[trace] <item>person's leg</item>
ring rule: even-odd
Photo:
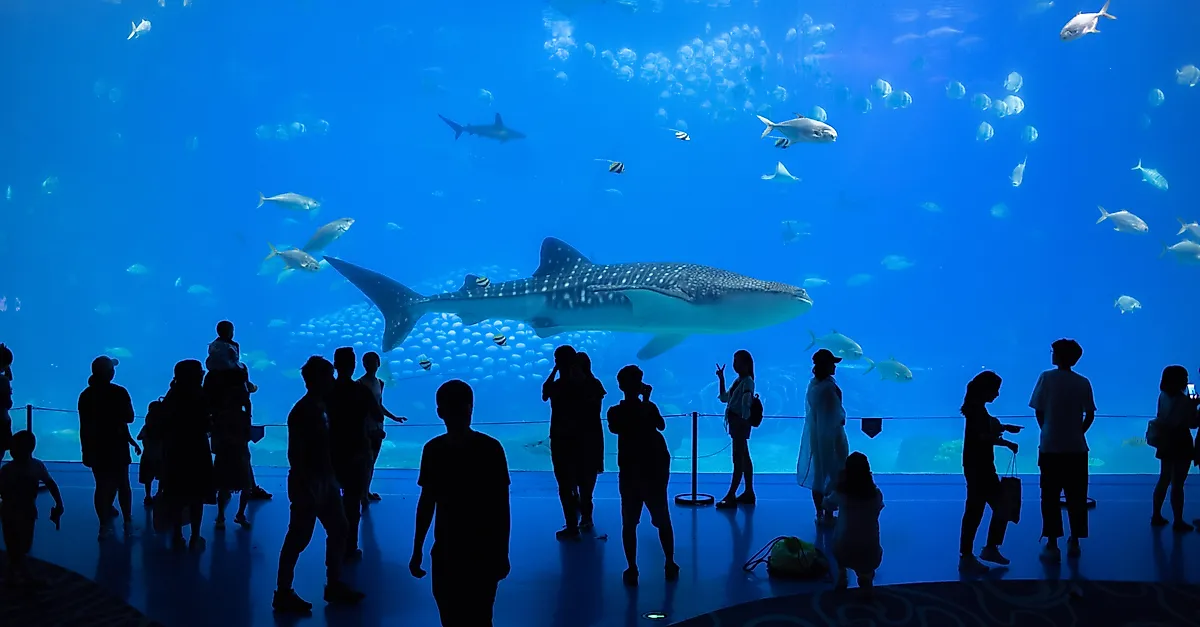
[[[553,471],[558,487],[558,492],[564,516],[565,528],[555,535],[561,539],[573,538],[578,536],[579,515],[578,508],[577,477],[574,468],[573,452],[561,444],[556,448],[552,442],[551,446]]]
[[[1184,486],[1191,464],[1189,460],[1171,462],[1170,500],[1174,523],[1173,529],[1177,531],[1186,532],[1194,530],[1193,526],[1187,523],[1183,515],[1184,507]]]
[[[748,440],[743,440],[743,455],[742,466],[745,488],[742,494],[738,497],[740,501],[744,503],[753,504],[756,500],[753,483],[753,475],[754,471],[753,464],[748,444]]]
[[[99,521],[99,539],[102,540],[111,535],[114,515],[113,503],[118,491],[116,475],[120,472],[111,468],[93,469],[96,486],[94,497],[94,504]]]
[[[132,530],[132,490],[128,464],[119,466],[114,477],[116,484],[116,493],[124,525],[124,530],[128,535]]]
[[[336,492],[331,492],[324,505],[318,508],[317,516],[327,533],[326,546],[326,560],[327,582],[324,592],[324,599],[331,604],[351,605],[360,602],[366,595],[351,588],[341,580],[342,567],[347,555],[346,547],[351,529],[345,515],[344,501],[340,501]],[[355,492],[361,495],[361,490]]]
[[[188,513],[190,520],[190,524],[191,536],[189,546],[193,551],[204,551],[206,544],[204,539],[201,535],[201,529],[202,523],[204,502],[200,498],[191,502],[188,507]]]
[[[597,481],[598,475],[589,469],[584,469],[577,481],[578,481],[579,506],[581,523],[581,527],[590,528],[594,525],[593,520],[594,505],[593,500],[593,494]]]
[[[1070,535],[1068,546],[1068,555],[1075,556],[1079,554],[1079,540],[1087,538],[1089,534],[1087,497],[1089,480],[1088,471],[1088,453],[1072,453],[1064,456],[1064,465],[1062,479],[1062,484],[1065,495],[1068,520],[1070,527]]]
[[[459,573],[451,566],[434,561],[430,568],[431,587],[433,596],[438,609],[442,627],[469,627],[469,617],[464,615],[471,601],[463,596],[464,584]]]
[[[1169,522],[1166,518],[1162,516],[1162,508],[1167,496],[1168,490],[1172,483],[1173,475],[1173,464],[1168,460],[1160,460],[1160,473],[1152,493],[1152,511],[1151,524],[1154,526],[1166,526]]]
[[[275,610],[283,612],[308,612],[313,606],[299,597],[293,590],[296,566],[300,555],[307,547],[311,541],[315,528],[317,514],[313,505],[293,502],[290,509],[287,531],[280,552],[277,579],[277,587],[272,605]]]
[[[215,529],[220,530],[225,529],[226,523],[226,513],[227,507],[232,498],[230,490],[223,490],[218,491],[217,500],[217,505],[218,509],[217,516],[215,523]]]
[[[494,623],[494,606],[498,585],[498,581],[471,576],[460,581],[461,589],[461,598],[464,611],[461,615],[461,624],[465,627],[492,627]]]
[[[644,497],[645,503],[650,515],[652,525],[658,530],[660,542],[665,558],[665,574],[667,579],[672,581],[678,578],[679,568],[674,559],[675,540],[669,510],[669,500],[667,492],[667,481],[652,481],[646,483]]]
[[[979,477],[972,475],[966,475],[966,499],[960,531],[960,569],[963,565],[962,560],[974,555],[974,543],[978,529],[982,520],[987,501]]]
[[[1060,557],[1058,543],[1063,534],[1063,523],[1059,497],[1063,490],[1062,479],[1062,464],[1059,454],[1045,453],[1039,455],[1040,478],[1039,477],[1042,524],[1041,537],[1047,538],[1047,544],[1042,556],[1046,561],[1057,561]]]
[[[627,564],[626,577],[627,581],[632,572],[636,582],[637,564],[636,560],[637,548],[637,529],[640,519],[643,503],[634,478],[627,475],[619,478],[620,507],[622,530],[622,545]]]
[[[733,437],[731,444],[731,453],[733,468],[730,487],[722,502],[731,504],[736,503],[737,491],[741,484],[744,474],[744,469],[743,465],[745,457],[742,452],[746,445],[746,441],[741,438]]]
[[[371,490],[371,487],[376,467],[381,451],[384,438],[382,434],[382,425],[379,425],[380,433],[372,438],[371,463],[368,475],[366,493],[369,501],[377,501],[381,500],[381,496],[377,493]]]

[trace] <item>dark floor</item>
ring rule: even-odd
[[[786,476],[760,477],[757,506],[732,513],[672,507],[678,561],[684,569],[679,582],[669,587],[658,577],[663,560],[647,516],[640,534],[642,585],[633,592],[621,586],[622,556],[614,474],[604,475],[598,488],[597,529],[610,539],[559,544],[552,535],[561,525],[561,513],[549,473],[517,473],[513,478],[512,575],[502,583],[496,607],[497,625],[514,627],[663,624],[750,600],[805,591],[821,585],[769,582],[764,571],[743,574],[742,562],[774,537],[785,534],[815,540],[811,499]],[[277,499],[253,507],[253,530],[212,530],[213,511],[206,512],[207,551],[199,557],[172,553],[148,531],[149,518],[139,519],[139,537],[97,544],[91,474],[75,464],[56,464],[51,469],[63,489],[68,509],[59,532],[46,520],[40,520],[34,555],[89,576],[149,616],[170,626],[215,625],[230,627],[273,625],[270,601],[287,513],[282,469],[259,469],[259,480]],[[1076,570],[1066,564],[1048,573],[1037,559],[1039,528],[1035,478],[1025,478],[1024,523],[1011,528],[1004,552],[1013,560],[1006,579],[1061,577],[1113,580],[1200,582],[1200,534],[1177,535],[1148,527],[1150,478],[1133,476],[1096,477],[1091,494],[1100,502],[1092,514],[1092,531]],[[321,602],[313,618],[300,621],[305,625],[438,625],[428,580],[414,580],[407,572],[414,516],[415,482],[412,472],[381,471],[375,488],[385,496],[363,520],[364,562],[350,568],[349,576],[369,595],[361,608],[325,613]],[[885,557],[876,584],[957,580],[957,539],[964,488],[958,476],[880,476],[887,506],[881,518]],[[301,558],[296,587],[300,595],[319,602],[323,580],[323,534]],[[1188,518],[1200,516],[1200,485],[1194,476]],[[710,493],[723,493],[722,478],[704,476],[700,486]],[[687,490],[687,476],[678,476],[672,493]],[[666,613],[666,620],[655,621],[642,617],[649,612]],[[42,512],[50,509],[50,497],[42,494]],[[134,493],[140,515],[141,489]]]

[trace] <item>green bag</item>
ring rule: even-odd
[[[743,567],[745,572],[751,572],[760,564],[766,564],[768,575],[772,577],[797,580],[814,580],[830,577],[831,572],[829,560],[823,552],[812,544],[796,537],[781,536],[774,539],[752,557]]]

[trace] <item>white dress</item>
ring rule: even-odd
[[[839,389],[832,376],[823,380],[811,379],[806,396],[806,418],[798,457],[796,476],[798,484],[828,497],[832,494],[849,453],[845,425],[846,416],[839,393]]]

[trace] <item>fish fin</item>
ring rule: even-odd
[[[291,276],[294,271],[294,268],[286,268],[281,271],[277,277],[276,282],[278,284],[282,283],[283,280]]]
[[[868,363],[868,367],[863,374],[865,375],[869,373],[875,369],[875,362],[868,358],[864,357],[863,359]]]
[[[550,275],[560,273],[570,268],[578,266],[592,265],[592,262],[576,249],[558,238],[548,237],[543,240],[540,253],[540,262],[537,270],[533,273],[534,277]]]
[[[1101,216],[1096,222],[1097,225],[1109,218],[1110,214],[1106,211],[1104,207],[1098,206]]]
[[[443,116],[438,113],[438,117],[454,130],[455,134],[455,140],[459,139],[464,130],[464,127]]]
[[[672,334],[668,335],[656,335],[642,348],[638,352],[636,356],[640,360],[649,360],[659,356],[682,343],[689,336],[685,335],[679,335]]]
[[[1161,249],[1159,256],[1160,259],[1168,253],[1169,249],[1168,245],[1164,242],[1160,241]]]
[[[773,131],[776,126],[773,122],[761,115],[756,116],[766,127],[761,136],[760,139],[764,139]]]
[[[1099,13],[1099,16],[1108,18],[1116,21],[1117,17],[1108,13],[1108,9],[1111,3],[1111,0],[1106,0],[1106,1]],[[1094,32],[1099,32],[1098,30]]]
[[[459,288],[458,292],[466,292],[478,286],[477,285],[476,281],[481,278],[477,275],[468,273],[465,277],[463,285]]]
[[[279,255],[279,252],[271,242],[267,242],[270,250],[270,254],[266,257],[265,257],[263,261],[268,261],[274,258]]]
[[[266,201],[266,197],[265,196],[262,192],[258,192],[259,199],[256,208],[260,208],[264,205]]]
[[[536,336],[542,339],[553,337],[567,331],[567,329],[556,325],[551,319],[545,318],[537,318],[530,321],[530,326],[534,331]]]
[[[133,39],[133,38],[136,33],[136,23],[132,22],[131,23],[132,27],[131,32],[127,38],[127,40],[129,40]]]
[[[1139,158],[1137,165],[1130,169],[1133,170],[1141,170],[1142,168],[1142,160]]]
[[[428,300],[419,293],[384,275],[326,255],[324,260],[361,291],[379,310],[383,314],[385,321],[385,329],[382,345],[383,352],[389,352],[401,343],[410,333],[423,312],[419,306]]]
[[[811,339],[810,344],[806,346],[804,350],[806,351],[813,348],[817,342],[817,337],[813,331],[809,330],[809,332]]]
[[[504,126],[501,115],[498,111],[495,115],[494,124],[497,127],[504,128]]]

